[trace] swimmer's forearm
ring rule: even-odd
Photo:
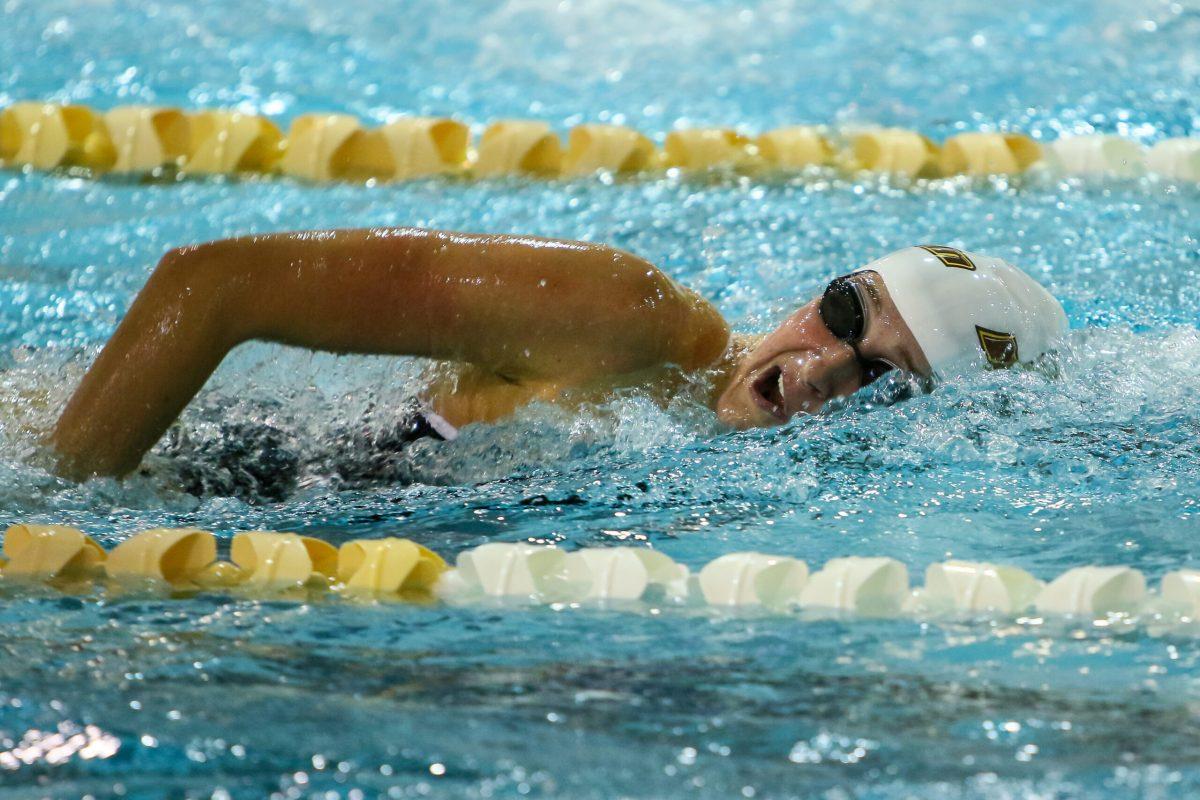
[[[177,251],[168,254],[159,265],[69,401],[50,438],[62,474],[79,479],[93,475],[119,475],[131,472],[200,388],[236,342],[236,331],[229,321],[228,286],[222,286],[213,272],[194,268],[192,262]]]

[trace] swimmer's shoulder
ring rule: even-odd
[[[676,307],[681,309],[681,318],[669,328],[665,343],[664,362],[689,371],[711,368],[718,365],[734,343],[729,324],[714,304],[695,291],[663,276],[674,288],[680,300]]]
[[[658,356],[658,366],[675,366],[691,371],[713,367],[721,360],[732,342],[730,326],[715,306],[694,289],[687,287],[645,259],[623,251],[618,251],[641,276],[636,290],[641,296],[640,305],[656,314],[656,340],[653,349]]]
[[[674,366],[689,371],[711,368],[720,360],[730,344],[730,326],[715,305],[693,289],[678,282],[651,261],[625,250],[592,243],[568,242],[557,244],[571,256],[558,262],[559,269],[547,272],[537,271],[537,275],[550,274],[550,279],[539,278],[539,285],[548,284],[553,299],[555,290],[579,312],[565,335],[577,344],[588,343],[586,349],[591,357],[582,373],[572,376],[542,372],[541,378],[604,382],[631,373]],[[587,293],[587,303],[577,303],[581,286]],[[580,364],[575,362],[571,369],[581,373]]]

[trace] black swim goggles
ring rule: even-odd
[[[823,323],[834,337],[844,342],[852,348],[862,373],[862,385],[870,384],[884,374],[895,369],[895,365],[883,359],[865,359],[857,349],[864,334],[866,322],[865,304],[862,295],[862,287],[848,276],[841,276],[833,280],[826,289],[819,303],[818,312]]]

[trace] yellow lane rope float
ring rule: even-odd
[[[193,111],[147,106],[120,106],[101,113],[84,106],[26,101],[0,109],[0,167],[43,170],[82,169],[94,174],[155,175],[167,170],[180,175],[281,175],[305,181],[398,181],[448,174],[479,178],[519,175],[547,178],[605,173],[628,174],[670,170],[687,171],[728,170],[758,174],[818,167],[919,178],[1021,174],[1037,167],[1060,174],[1132,177],[1150,173],[1172,181],[1200,181],[1200,138],[1164,139],[1147,150],[1137,142],[1110,135],[1081,135],[1041,143],[1019,132],[962,132],[939,144],[918,132],[897,128],[858,128],[839,130],[817,126],[788,126],[753,137],[729,128],[688,128],[666,132],[661,149],[643,133],[621,125],[581,123],[568,132],[565,143],[548,122],[507,119],[488,124],[473,147],[468,126],[450,118],[402,117],[373,128],[347,114],[309,113],[294,118],[286,135],[273,121],[255,114],[220,110]]]
[[[51,581],[60,579],[87,578],[99,574],[99,566],[105,561],[107,554],[100,545],[77,529],[68,526],[12,525],[6,533],[3,545],[4,562],[1,573],[5,578],[30,578]]]
[[[268,173],[275,170],[285,150],[285,141],[282,133],[274,123],[262,117],[234,112],[206,111],[188,115],[191,123],[189,152],[179,165],[184,173],[203,175],[249,173]]]
[[[21,166],[27,165],[43,170],[75,166],[88,168],[100,172],[110,169],[116,163],[116,152],[109,132],[101,117],[87,107],[78,105],[58,105],[26,102],[13,104],[0,112],[0,161]]]
[[[42,584],[64,589],[99,580],[113,589],[132,584],[189,592],[219,590],[277,597],[292,592],[333,592],[348,596],[467,605],[495,597],[559,605],[642,602],[786,612],[794,609],[870,617],[934,618],[950,614],[1014,618],[1065,616],[1109,620],[1114,616],[1183,623],[1200,620],[1200,570],[1180,569],[1164,576],[1157,592],[1149,592],[1142,572],[1125,566],[1080,566],[1045,582],[1014,566],[956,560],[929,565],[922,586],[912,588],[906,566],[893,558],[856,556],[831,559],[815,572],[796,557],[749,552],[726,553],[694,573],[654,549],[626,547],[594,548],[568,552],[557,547],[519,543],[488,543],[460,553],[453,568],[430,549],[401,537],[350,541],[337,548],[322,540],[293,533],[259,531],[236,533],[230,546],[230,561],[220,561],[215,535],[199,529],[156,529],[138,532],[108,552],[83,532],[68,526],[14,524],[4,534],[0,590]]]
[[[112,109],[104,115],[104,122],[115,152],[115,159],[110,169],[116,174],[144,174],[180,162],[191,153],[192,122],[184,113],[176,109],[141,106],[125,106]]]
[[[867,171],[917,177],[933,177],[937,172],[939,150],[936,144],[926,137],[912,131],[891,128],[856,132],[851,137],[850,148],[842,153],[839,159],[841,166],[848,171]]]

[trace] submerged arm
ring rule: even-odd
[[[72,397],[50,438],[63,472],[69,475],[120,474],[133,470],[233,347],[248,340],[264,340],[335,352],[407,355],[472,362],[510,380],[543,379],[580,382],[668,363],[692,369],[713,362],[725,347],[728,330],[713,307],[638,257],[604,246],[529,237],[471,235],[411,229],[365,229],[267,235],[227,240],[172,251],[164,257]]]

